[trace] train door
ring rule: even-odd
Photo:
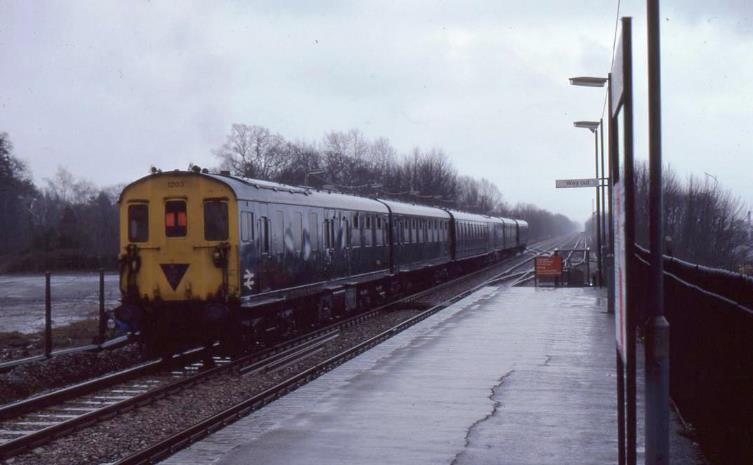
[[[330,209],[324,209],[322,221],[323,229],[323,241],[322,268],[323,276],[327,279],[334,277],[335,261],[335,242],[336,238],[335,231],[335,211]]]
[[[402,249],[404,240],[404,230],[403,219],[394,214],[393,213],[391,226],[392,236],[393,260],[394,272],[398,273],[401,268]]]
[[[257,239],[256,243],[257,269],[256,274],[258,277],[258,288],[261,293],[272,289],[271,268],[271,239],[270,234],[271,224],[267,205],[263,204],[258,204],[256,210],[257,215],[256,226],[256,235]]]

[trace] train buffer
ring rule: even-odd
[[[606,312],[606,292],[602,289],[586,287],[579,288],[511,287],[485,287],[304,386],[167,459],[166,464],[371,464],[600,464],[617,464],[617,431],[614,324],[613,315]],[[672,463],[702,464],[693,443],[681,432],[679,419],[672,418]],[[642,393],[639,385],[639,425],[642,425]],[[640,438],[638,464],[643,462]]]

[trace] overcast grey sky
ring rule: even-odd
[[[462,174],[488,178],[499,186],[507,202],[527,201],[582,221],[591,213],[592,189],[554,190],[554,179],[593,176],[593,138],[587,130],[572,128],[572,121],[601,117],[604,90],[569,87],[567,78],[574,75],[605,75],[609,71],[617,1],[398,1],[181,2],[97,1],[56,2],[0,0],[0,128],[10,134],[18,156],[27,161],[37,181],[52,176],[59,165],[100,185],[128,182],[147,173],[151,164],[166,169],[216,165],[211,151],[222,143],[233,122],[262,125],[291,139],[319,140],[326,131],[359,128],[369,137],[385,136],[403,153],[415,146],[444,148]],[[664,159],[681,175],[710,173],[747,202],[753,204],[753,1],[713,1],[662,1]],[[622,0],[620,15],[634,16],[637,157],[646,159],[645,1]]]

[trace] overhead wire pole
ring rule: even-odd
[[[646,394],[645,413],[646,453],[645,461],[646,465],[669,465],[669,324],[664,315],[663,264],[663,218],[661,124],[661,89],[659,0],[647,0],[648,97],[649,135],[649,231],[651,258],[649,314],[646,342],[645,359],[645,390]]]

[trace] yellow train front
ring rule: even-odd
[[[237,200],[229,186],[210,177],[191,172],[176,171],[150,175],[126,186],[120,197],[120,230],[121,262],[120,283],[123,304],[114,311],[118,324],[130,331],[139,331],[150,349],[166,350],[190,341],[215,339],[230,329],[231,311],[239,300],[238,251]]]

